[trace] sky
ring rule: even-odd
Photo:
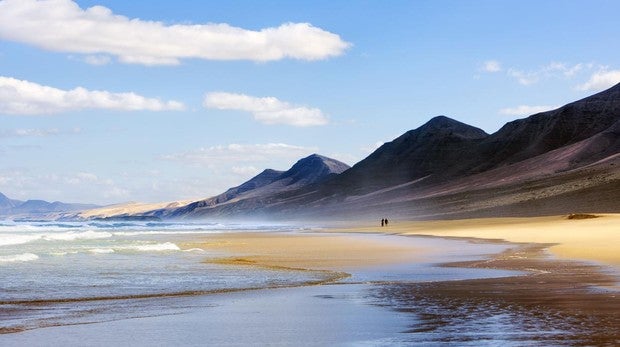
[[[267,168],[285,170],[301,158],[316,152],[353,165],[377,148],[438,115],[444,115],[493,133],[507,122],[569,103],[620,83],[620,2],[616,1],[272,1],[228,1],[0,0],[0,191],[11,198],[106,204],[134,201],[153,202],[206,198],[243,182]]]

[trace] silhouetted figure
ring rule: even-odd
[[[387,228],[388,224],[388,219],[386,218],[385,217],[384,222],[384,223]]]
[[[385,223],[385,220],[383,219],[381,219],[381,227],[383,227]]]

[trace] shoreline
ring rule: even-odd
[[[391,221],[389,227],[383,227],[376,226],[377,222],[365,222],[352,226],[347,226],[342,223],[333,223],[325,228],[322,232],[384,233],[402,235],[431,236],[491,241],[495,240],[516,243],[527,243],[548,244],[550,252],[560,259],[590,261],[610,266],[620,270],[620,222],[620,214],[594,214],[599,218],[575,219],[569,219],[569,215],[561,215],[541,217],[479,218],[474,219],[423,221],[397,220]]]
[[[533,343],[543,345],[590,345],[613,346],[620,343],[620,293],[617,288],[618,274],[606,273],[604,267],[578,261],[558,259],[545,254],[548,244],[524,244],[485,260],[458,262],[443,264],[445,266],[506,269],[528,272],[523,275],[493,278],[419,283],[394,283],[380,288],[375,294],[379,300],[398,312],[408,312],[421,321],[408,330],[411,343],[444,343],[475,344],[490,340],[505,344]]]
[[[405,236],[423,236],[469,240],[473,242],[509,242],[516,246],[483,260],[446,263],[442,266],[465,268],[487,268],[523,271],[523,275],[493,278],[419,283],[394,283],[377,290],[379,300],[398,312],[408,312],[421,321],[409,330],[411,343],[444,343],[473,344],[490,340],[507,344],[530,342],[545,345],[616,345],[620,344],[620,279],[620,215],[603,215],[599,218],[569,219],[564,216],[529,218],[500,218],[453,221],[398,222],[384,228],[363,225],[356,228],[329,228],[325,232],[380,232]],[[495,325],[490,329],[485,329],[485,324]]]
[[[611,345],[620,343],[620,338],[613,327],[620,326],[620,296],[617,289],[618,273],[606,273],[606,268],[590,263],[583,259],[564,259],[546,251],[561,244],[557,242],[544,243],[507,241],[499,236],[504,232],[558,222],[559,217],[544,217],[545,221],[516,219],[507,222],[503,219],[464,221],[405,222],[395,221],[386,229],[370,226],[325,229],[308,232],[284,232],[213,234],[179,243],[184,248],[202,247],[219,255],[205,262],[229,266],[268,268],[273,270],[312,271],[322,272],[335,281],[268,288],[264,289],[180,298],[191,308],[193,301],[210,301],[227,307],[222,298],[242,296],[256,305],[273,305],[279,293],[294,293],[308,298],[336,298],[332,294],[341,290],[353,291],[355,295],[365,297],[363,304],[387,308],[390,315],[399,315],[398,322],[410,327],[399,331],[397,336],[406,342],[471,343],[489,340],[513,343],[521,341],[555,344],[570,343]],[[442,240],[453,240],[483,245],[507,245],[507,249],[476,260],[447,261],[440,263],[442,267],[454,268],[463,273],[465,269],[518,271],[524,274],[502,277],[424,281],[411,281],[402,276],[390,281],[343,280],[349,273],[371,268],[380,271],[408,262],[422,262],[439,249],[407,245],[400,238],[410,236]],[[180,318],[173,316],[131,318],[83,325],[77,328],[68,325],[30,330],[16,334],[1,334],[0,338],[15,335],[17,341],[36,341],[38,336],[56,336],[59,332],[82,331],[76,335],[87,334],[124,324],[131,325],[166,321],[170,324]],[[194,308],[193,320],[201,320],[210,315],[210,308]],[[484,328],[493,317],[503,317],[493,330]],[[553,330],[540,337],[531,335],[531,329],[549,329]],[[479,336],[468,335],[472,324],[478,326]],[[234,306],[232,317],[247,309]],[[302,300],[297,304],[305,310],[309,303]],[[500,336],[505,329],[511,330],[510,336]],[[351,305],[343,296],[339,304]],[[546,238],[558,236],[551,232]],[[397,237],[400,242],[387,241]],[[577,220],[570,223],[580,223],[585,220]],[[424,223],[433,223],[433,229]],[[271,299],[260,299],[266,295]]]

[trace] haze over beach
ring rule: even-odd
[[[0,345],[299,345],[620,346],[620,58],[617,2],[482,2],[393,1],[387,2],[184,1],[148,3],[107,0],[0,0]]]

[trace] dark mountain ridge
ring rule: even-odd
[[[353,192],[357,193],[370,191],[388,186],[423,178],[433,174],[438,173],[445,177],[460,171],[470,163],[464,159],[472,156],[475,146],[490,135],[478,128],[463,123],[444,116],[439,116],[433,118],[419,128],[407,132],[394,140],[383,145],[363,160],[356,164],[349,170],[328,184],[333,187],[343,186],[348,187],[348,193]]]
[[[564,146],[572,144],[590,137],[611,127],[620,119],[620,83],[609,89],[577,101],[568,104],[555,110],[539,113],[526,118],[513,121],[508,123],[495,133],[488,137],[481,145],[481,155],[486,161],[479,163],[478,172],[500,165],[512,163],[527,159]]]

